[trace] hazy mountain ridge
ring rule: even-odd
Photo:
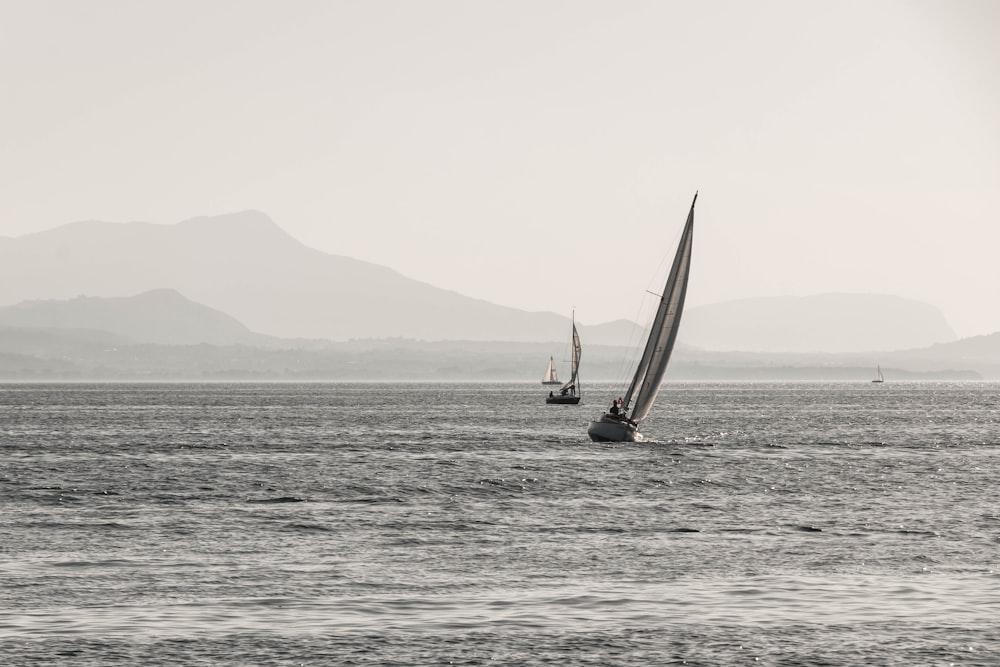
[[[134,296],[102,298],[81,296],[67,300],[35,300],[0,308],[0,327],[47,329],[67,329],[105,331],[125,342],[184,345],[205,343],[223,345],[241,344],[263,346],[272,343],[269,338],[252,332],[234,318],[218,311],[188,300],[174,289],[157,289]]]
[[[187,299],[173,290],[156,290],[128,298],[79,297],[62,301],[35,301],[0,309],[0,380],[391,380],[540,381],[548,356],[554,356],[565,376],[569,342],[557,343],[462,341],[424,341],[402,338],[365,339],[338,343],[324,340],[281,339],[252,333],[235,319]],[[667,377],[672,380],[869,380],[879,362],[890,380],[923,379],[1000,379],[1000,334],[892,353],[834,354],[789,354],[705,351],[679,342]],[[635,349],[590,343],[584,334],[582,383],[610,380],[624,382],[634,366]]]
[[[330,343],[318,348],[265,348],[245,346],[121,344],[101,344],[92,338],[84,343],[74,341],[73,330],[60,331],[0,328],[0,381],[211,381],[236,380],[288,381],[525,381],[539,384],[551,347],[541,343],[435,342],[396,340]],[[852,358],[830,356],[819,359],[806,356],[754,355],[735,353],[719,356],[679,347],[675,352],[666,381],[844,381],[867,382],[874,376],[874,367]],[[1000,380],[1000,363],[977,369],[902,359],[882,365],[888,382],[910,380]],[[601,380],[626,384],[633,366],[624,361],[632,351],[608,346],[585,348],[581,372],[581,387]],[[559,371],[564,378],[567,371],[562,363]]]
[[[14,239],[0,246],[0,303],[15,303],[30,299],[67,298],[81,294],[96,296],[125,296],[165,287],[176,289],[191,299],[235,317],[253,331],[286,338],[325,338],[333,340],[394,336],[428,339],[519,340],[558,340],[569,336],[567,318],[553,313],[528,313],[417,282],[385,267],[308,248],[285,233],[261,213],[250,211],[231,215],[192,219],[171,226],[142,223],[75,223],[44,232]]]
[[[376,338],[534,342],[567,340],[570,320],[565,314],[526,312],[418,282],[385,267],[312,249],[289,236],[262,212],[246,211],[222,216],[192,218],[176,224],[80,222],[21,237],[0,239],[0,304],[17,304],[25,300],[67,299],[81,295],[96,297],[125,297],[162,288],[177,290],[193,301],[231,316],[252,331],[278,338],[345,340]],[[874,295],[840,295],[844,304],[815,305],[829,296],[772,299],[771,311],[741,301],[686,309],[679,341],[712,350],[829,351],[899,349],[955,339],[938,312],[925,304]],[[622,345],[637,339],[637,324],[621,321],[579,327],[586,344]],[[850,303],[875,300],[886,322],[874,326]]]

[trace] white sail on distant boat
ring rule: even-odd
[[[562,387],[557,395],[551,391],[546,399],[546,404],[578,404],[582,394],[579,381],[579,368],[582,351],[580,340],[575,324],[575,312],[573,313],[572,323],[571,344],[572,348],[571,357],[571,377]]]
[[[872,383],[884,383],[884,378],[880,368],[877,364],[876,374],[876,378],[872,380]]]
[[[561,384],[558,378],[554,358],[550,356],[550,360],[544,376],[543,375],[542,385],[556,385]]]
[[[649,413],[656,399],[676,338],[683,309],[690,270],[695,203],[697,199],[696,192],[681,237],[642,356],[621,405],[616,401],[608,412],[604,413],[599,420],[590,422],[588,434],[593,441],[638,442],[643,439],[638,426]]]

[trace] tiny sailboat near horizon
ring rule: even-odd
[[[592,441],[629,442],[641,442],[643,438],[638,427],[651,410],[659,391],[676,338],[683,309],[690,270],[695,203],[697,199],[697,191],[692,202],[676,253],[641,357],[632,380],[620,405],[615,401],[609,411],[604,413],[600,419],[589,423],[588,434]]]
[[[884,383],[884,377],[882,373],[879,365],[877,365],[876,373],[876,377],[870,382],[875,383]]]
[[[554,358],[550,356],[550,360],[542,380],[542,385],[557,385],[562,384],[558,377],[554,360]]]
[[[575,312],[572,319],[571,348],[571,377],[561,388],[558,394],[551,391],[546,399],[546,404],[578,404],[582,395],[579,382],[579,368],[582,351],[580,340],[575,323]]]

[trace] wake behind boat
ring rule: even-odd
[[[551,391],[546,399],[546,404],[578,404],[582,394],[579,384],[579,379],[578,375],[582,349],[579,336],[575,324],[575,312],[572,321],[572,327],[571,342],[572,346],[571,367],[571,376],[568,382],[566,382],[557,394]]]
[[[690,270],[695,203],[697,199],[696,192],[681,237],[642,356],[624,398],[615,401],[610,409],[599,420],[590,422],[588,434],[592,441],[635,442],[642,441],[639,425],[649,413],[656,399],[676,338],[683,309]]]

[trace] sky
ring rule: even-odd
[[[307,246],[393,268],[408,277],[505,306],[570,314],[587,325],[635,316],[645,290],[654,290],[675,247],[694,192],[698,198],[689,306],[748,297],[847,292],[893,294],[938,306],[960,337],[1000,331],[1000,46],[1000,3],[989,0],[704,1],[540,0],[298,0],[0,1],[0,236],[19,236],[82,220],[170,224],[198,216],[258,209]]]

